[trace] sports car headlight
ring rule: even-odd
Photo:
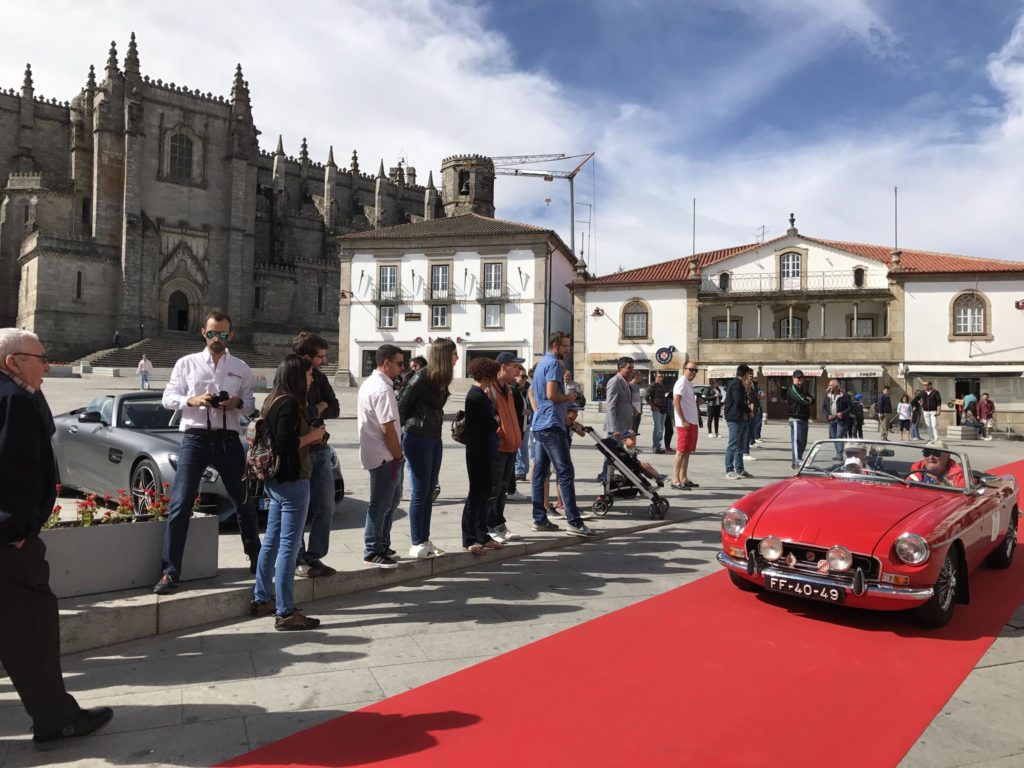
[[[723,532],[733,537],[738,536],[743,532],[748,522],[748,516],[741,511],[735,508],[730,508],[723,517],[721,527]]]
[[[783,546],[782,542],[778,537],[772,536],[767,536],[760,542],[758,547],[760,555],[766,560],[774,562],[782,556],[783,552]]]
[[[904,562],[911,565],[919,565],[927,560],[930,553],[930,549],[928,544],[921,536],[911,533],[904,533],[895,541],[895,548],[897,556]]]
[[[851,552],[845,547],[836,545],[830,548],[826,554],[826,560],[830,569],[834,571],[841,572],[848,570],[853,565],[853,558]]]

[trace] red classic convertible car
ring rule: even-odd
[[[969,602],[969,574],[982,564],[1005,569],[1012,563],[1018,529],[1018,488],[1015,478],[972,471],[967,456],[952,451],[940,440],[921,446],[886,442],[831,440],[815,443],[797,474],[747,495],[735,503],[722,518],[722,547],[718,557],[737,586],[744,589],[760,588],[810,599],[876,610],[912,610],[920,623],[940,627],[950,620],[956,603]]]

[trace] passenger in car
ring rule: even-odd
[[[948,447],[943,440],[931,440],[922,448],[923,459],[913,464],[907,479],[914,482],[960,488],[965,488],[965,480],[962,466],[951,458]]]

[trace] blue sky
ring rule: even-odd
[[[697,198],[697,249],[704,250],[753,241],[763,225],[769,238],[784,231],[791,210],[801,230],[820,237],[889,244],[892,239],[892,187],[900,186],[900,245],[996,258],[1023,258],[1024,202],[1024,2],[1018,0],[530,0],[482,2],[455,0],[382,0],[375,2],[294,0],[286,9],[268,0],[253,0],[244,6],[183,0],[173,5],[102,0],[89,4],[43,0],[4,11],[13,28],[46,28],[52,44],[43,52],[31,34],[8,40],[0,54],[0,87],[19,86],[25,61],[33,61],[37,91],[69,100],[80,88],[90,62],[101,68],[112,37],[123,55],[130,30],[138,35],[143,74],[227,95],[235,62],[243,63],[264,147],[272,148],[279,133],[292,155],[305,135],[313,156],[324,160],[330,145],[341,158],[358,149],[364,170],[405,156],[423,176],[452,153],[508,154],[597,151],[597,157],[577,179],[577,219],[593,218],[592,239],[578,238],[596,272],[679,257],[690,252],[691,200]],[[554,227],[568,240],[567,184],[502,177],[496,191],[498,216]]]

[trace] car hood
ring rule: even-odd
[[[752,533],[757,539],[771,534],[781,539],[826,547],[840,544],[855,552],[871,554],[879,540],[888,530],[934,500],[934,495],[925,490],[899,485],[881,485],[852,480],[825,478],[796,478],[761,509]]]

